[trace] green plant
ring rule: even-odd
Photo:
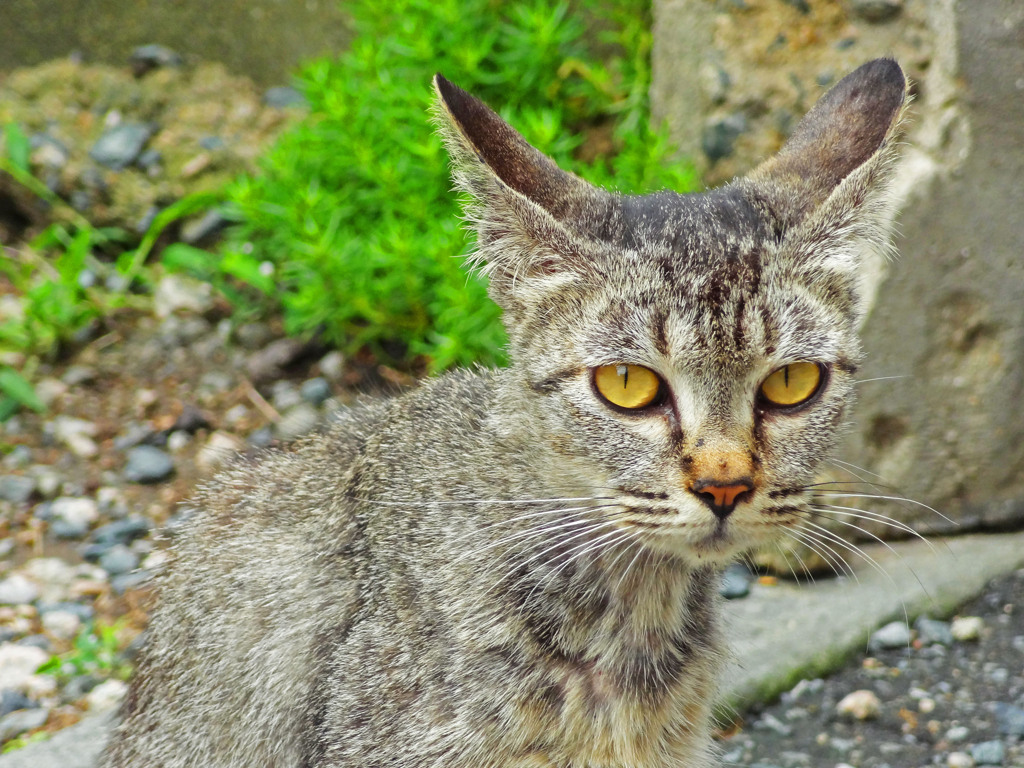
[[[468,250],[451,190],[445,154],[427,122],[430,76],[437,70],[498,108],[537,146],[580,175],[625,191],[695,187],[695,178],[687,165],[668,162],[670,148],[665,132],[650,127],[647,103],[650,42],[648,4],[639,0],[611,0],[604,5],[602,44],[617,52],[607,61],[594,54],[583,23],[564,2],[497,3],[492,0],[354,0],[346,5],[357,31],[349,51],[337,59],[321,59],[308,64],[297,77],[311,107],[309,119],[281,137],[263,161],[261,174],[241,178],[227,189],[225,211],[237,222],[216,255],[180,244],[164,250],[163,263],[213,281],[246,315],[281,310],[288,333],[317,334],[350,354],[366,347],[385,360],[424,361],[434,371],[456,364],[502,361],[504,338],[498,314],[479,278],[465,273],[458,258]],[[596,154],[590,149],[611,135],[610,152]]]
[[[61,655],[54,655],[37,670],[37,674],[50,674],[65,679],[86,674],[98,674],[105,677],[113,677],[124,680],[130,675],[131,665],[122,658],[123,643],[119,637],[124,621],[117,621],[112,626],[96,622],[83,627],[75,639],[71,650]]]
[[[117,228],[95,228],[31,174],[29,163],[29,142],[20,127],[12,123],[4,127],[4,151],[0,156],[0,170],[46,203],[59,214],[58,220],[46,227],[28,243],[17,249],[10,249],[0,261],[0,290],[12,293],[16,298],[0,312],[0,364],[0,422],[5,420],[23,406],[40,412],[45,409],[30,383],[38,358],[55,355],[60,347],[100,318],[129,302],[129,297],[122,291],[105,290],[97,285],[98,277],[118,271],[95,258],[98,252],[119,253],[127,233]],[[135,266],[135,262],[125,262],[124,272]],[[10,362],[9,357],[19,361],[20,371]],[[129,276],[119,281],[125,286],[132,282]]]

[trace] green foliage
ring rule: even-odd
[[[609,0],[597,25],[607,30],[597,42],[616,53],[607,61],[594,54],[594,37],[565,2],[498,3],[493,0],[354,0],[346,4],[357,30],[350,49],[339,58],[313,61],[300,72],[298,80],[312,109],[308,120],[281,137],[264,159],[261,174],[241,178],[227,190],[226,212],[238,222],[216,255],[178,244],[165,250],[164,263],[212,281],[246,314],[281,310],[288,333],[317,334],[350,354],[367,347],[381,358],[407,363],[421,358],[435,371],[457,364],[501,362],[505,335],[482,280],[465,273],[457,256],[468,252],[466,236],[460,229],[444,151],[428,123],[431,77],[436,70],[496,107],[536,145],[564,166],[598,183],[637,193],[657,188],[692,189],[696,183],[691,168],[667,161],[670,149],[665,132],[649,126],[648,102],[650,37],[647,1]],[[610,136],[612,152],[585,163],[587,142]]]
[[[52,223],[24,247],[7,253],[0,261],[0,289],[5,281],[19,299],[19,310],[0,319],[0,351],[17,354],[19,358],[27,360],[26,369],[32,369],[34,358],[52,356],[64,344],[101,317],[126,303],[128,298],[120,292],[94,288],[96,278],[112,271],[96,259],[95,253],[117,251],[127,234],[118,228],[95,228],[31,174],[29,163],[29,141],[18,125],[11,123],[4,127],[4,153],[0,155],[0,170],[62,214],[68,221]],[[23,406],[39,411],[44,409],[25,374],[0,358],[0,421],[4,421]],[[127,285],[130,281],[122,278],[121,283]]]
[[[0,754],[8,754],[31,744],[48,740],[52,734],[45,731],[38,731],[33,733],[20,735],[5,742],[0,750]]]
[[[124,680],[130,675],[131,667],[121,656],[122,643],[118,636],[124,622],[115,622],[112,626],[96,622],[83,627],[74,641],[72,649],[65,654],[55,655],[38,668],[37,673],[52,675],[66,679],[87,674],[99,675],[105,677],[113,677]]]

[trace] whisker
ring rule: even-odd
[[[878,522],[895,529],[903,531],[923,541],[935,552],[934,547],[927,538],[907,524],[885,515],[868,510],[863,510],[859,508],[842,506],[823,503],[816,503],[811,507],[829,515],[836,515]]]
[[[588,524],[601,523],[582,516],[575,516],[571,520],[531,527],[518,531],[490,542],[479,548],[468,552],[464,556],[469,558],[498,547],[503,546],[520,539],[527,539],[547,535],[559,530]],[[578,510],[589,510],[592,508],[586,507]],[[563,512],[572,510],[558,510]]]
[[[825,489],[816,492],[840,498],[860,498],[889,501],[917,506],[925,509],[940,517],[951,524],[956,525],[958,524],[948,517],[927,504],[910,498],[899,496],[891,496],[876,494],[863,494],[851,493],[844,491],[833,491]]]
[[[594,511],[612,508],[618,505],[592,505],[576,507],[558,507],[551,509],[526,513],[510,518],[506,518],[488,523],[454,538],[452,542],[457,542],[467,538],[474,538],[500,527],[509,525],[526,520],[540,517],[576,512]],[[574,517],[582,518],[582,515],[575,515]]]
[[[863,527],[847,521],[835,519],[836,523],[852,528],[870,537],[882,545],[891,552],[902,562],[906,562],[902,555],[892,546],[878,536]],[[930,597],[930,593],[925,585],[913,568],[909,568],[915,579],[921,587],[925,594]],[[863,551],[858,552],[863,556]],[[934,546],[932,550],[934,553]]]
[[[807,547],[829,565],[836,576],[848,576],[854,580],[859,581],[855,571],[835,549],[810,531],[803,529],[792,529],[786,532],[792,538]]]
[[[852,383],[856,385],[873,382],[891,380],[897,380],[911,377],[908,375],[894,375],[892,376],[884,376],[865,379],[854,380]]]

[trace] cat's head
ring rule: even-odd
[[[852,378],[860,353],[856,332],[862,309],[860,268],[864,255],[888,249],[892,215],[886,196],[908,86],[896,62],[880,59],[864,65],[835,85],[804,118],[780,152],[748,175],[718,190],[685,196],[670,191],[625,197],[601,190],[558,168],[483,103],[437,76],[439,124],[452,156],[455,181],[471,196],[466,215],[479,240],[473,264],[489,277],[491,295],[504,310],[513,375],[523,385],[522,407],[537,434],[576,477],[587,477],[595,492],[621,503],[620,525],[640,529],[653,546],[718,561],[762,541],[769,531],[798,524],[816,468],[831,448],[852,393]]]

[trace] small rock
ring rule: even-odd
[[[69,611],[55,610],[42,614],[41,621],[43,629],[50,635],[58,640],[69,641],[76,637],[82,626],[82,621],[77,614]]]
[[[170,455],[155,447],[146,445],[141,445],[130,449],[127,453],[127,461],[124,471],[124,476],[127,481],[145,484],[155,483],[165,480],[174,473],[174,465]]]
[[[231,220],[224,216],[221,211],[214,209],[197,218],[188,220],[181,226],[180,239],[190,245],[201,246],[211,241],[231,224]]]
[[[67,599],[70,588],[76,577],[77,569],[60,558],[54,557],[32,558],[21,567],[21,573],[31,580],[39,587],[40,593],[39,601],[45,603],[57,603]]]
[[[750,591],[750,581],[751,577],[748,569],[741,564],[731,564],[723,573],[719,591],[720,595],[726,599],[735,599],[746,597]]]
[[[0,690],[12,690],[27,693],[31,683],[30,679],[35,675],[37,669],[50,658],[48,654],[40,648],[10,643],[0,644]]]
[[[38,704],[29,699],[22,693],[18,691],[5,689],[0,694],[0,717],[5,716],[11,712],[18,710],[36,708]]]
[[[141,586],[150,580],[153,574],[145,570],[137,569],[132,571],[113,576],[110,580],[110,585],[115,594],[122,595],[128,591]]]
[[[81,624],[87,623],[93,619],[95,611],[91,605],[64,601],[52,602],[46,602],[39,600],[36,605],[39,615],[45,617],[46,613],[55,612],[69,613],[76,616]]]
[[[970,750],[971,755],[976,765],[983,766],[1000,766],[1004,764],[1005,756],[1005,746],[1000,740],[992,740],[973,745]]]
[[[320,415],[316,408],[306,403],[301,403],[283,414],[281,418],[274,426],[274,432],[278,439],[285,441],[289,441],[306,434],[313,430],[320,421]]]
[[[274,338],[274,334],[269,325],[259,322],[251,322],[239,325],[234,331],[235,338],[243,348],[251,350],[259,349],[270,342]]]
[[[330,385],[326,379],[322,377],[314,377],[303,382],[300,388],[300,392],[302,399],[314,406],[321,406],[331,395],[331,389]]]
[[[322,374],[329,379],[335,381],[340,380],[344,372],[345,359],[341,352],[334,350],[324,355],[319,362],[319,367]]]
[[[104,132],[89,151],[89,155],[96,163],[115,170],[121,170],[132,164],[140,154],[154,131],[154,126],[147,124],[125,122],[115,126]]]
[[[264,103],[268,106],[281,109],[292,107],[308,107],[309,105],[304,95],[296,89],[288,86],[277,86],[266,89],[263,98]]]
[[[163,155],[158,149],[150,148],[145,150],[136,158],[135,163],[138,167],[145,171],[155,173],[159,173],[160,164],[163,162]],[[150,227],[161,210],[156,206],[151,206],[138,221],[135,226],[135,230],[140,234],[144,234]]]
[[[5,468],[12,469],[20,469],[29,465],[32,460],[32,451],[28,446],[22,445],[17,445],[12,448],[8,454],[4,456],[1,463]],[[39,385],[37,382],[37,395]],[[48,379],[50,382],[54,379]]]
[[[282,413],[298,405],[304,401],[299,389],[290,381],[284,380],[275,382],[271,388],[271,401],[274,408],[278,411]]]
[[[996,717],[997,731],[1002,734],[1017,736],[1024,736],[1024,709],[1005,702],[999,702],[994,705]]]
[[[98,430],[95,424],[86,420],[60,415],[54,418],[51,422],[53,434],[57,441],[61,442],[75,455],[82,458],[92,458],[98,453],[98,449],[92,438],[97,434]]]
[[[183,64],[182,57],[176,52],[168,47],[157,44],[148,44],[137,47],[133,50],[130,56],[129,62],[133,75],[138,78],[155,69],[171,67],[177,68]]]
[[[31,477],[16,475],[2,475],[0,478],[0,498],[14,504],[26,504],[32,496],[36,489],[36,481]]]
[[[117,707],[127,691],[128,686],[120,680],[110,679],[98,685],[89,692],[85,698],[91,711],[107,711]]]
[[[50,529],[53,534],[60,538],[71,539],[80,538],[86,535],[92,524],[98,520],[99,516],[98,506],[94,500],[84,497],[59,497],[50,504],[50,512],[51,518]]]
[[[973,616],[966,617],[958,617],[953,620],[951,624],[950,629],[952,636],[956,641],[963,642],[978,641],[984,628],[984,622],[981,617]]]
[[[53,499],[60,493],[63,480],[61,473],[50,466],[44,465],[36,465],[30,468],[29,473],[34,480],[37,494],[46,499]]]
[[[857,720],[864,720],[876,718],[879,714],[881,709],[881,703],[874,691],[866,690],[857,690],[844,697],[836,706],[837,715],[850,716]]]
[[[292,338],[283,338],[270,343],[261,350],[250,357],[246,364],[247,370],[253,383],[260,383],[280,378],[286,367],[311,351],[315,345],[310,342]]]
[[[712,163],[733,154],[735,140],[747,130],[747,120],[740,114],[734,114],[721,118],[713,119],[706,124],[702,133],[701,144],[704,153]]]
[[[20,573],[13,573],[0,582],[0,605],[20,605],[33,603],[39,596],[39,590],[37,586]]]
[[[910,647],[912,636],[909,627],[903,621],[894,621],[880,628],[871,635],[868,645],[869,649],[874,652],[880,650],[889,650]]]
[[[204,473],[209,473],[228,462],[239,453],[245,450],[245,442],[230,433],[217,431],[212,433],[207,440],[206,444],[197,452],[195,459],[196,466]]]
[[[947,764],[948,768],[973,768],[975,765],[973,758],[968,754],[964,752],[951,752],[947,758]]]
[[[90,538],[92,542],[109,545],[120,544],[129,544],[136,539],[145,537],[150,529],[150,524],[144,517],[134,515],[129,517],[106,524],[95,529]]]
[[[70,388],[79,387],[93,383],[97,380],[98,374],[94,368],[84,365],[71,365],[66,370],[60,381]],[[95,436],[96,432],[95,425],[91,422],[64,416],[58,418],[66,422],[78,422],[83,426],[83,431],[90,436]]]
[[[99,565],[111,575],[115,576],[133,571],[139,565],[139,556],[124,544],[115,544],[99,557]]]
[[[204,283],[180,274],[169,274],[160,279],[155,288],[153,299],[154,312],[158,318],[166,318],[180,310],[200,314],[209,310],[213,303],[212,286],[208,283]]]
[[[191,434],[181,430],[176,430],[167,435],[166,444],[167,450],[175,454],[179,453],[185,449],[191,441]]]
[[[0,742],[9,740],[20,734],[42,727],[49,717],[49,710],[41,708],[27,709],[14,711],[0,719]]]
[[[754,724],[754,728],[758,729],[771,731],[781,736],[789,736],[792,732],[792,727],[786,724],[770,713],[764,713]]]
[[[970,734],[969,729],[965,726],[954,726],[946,730],[945,739],[953,743],[961,742],[967,739]]]
[[[849,0],[849,4],[852,14],[870,22],[877,23],[887,21],[900,14],[904,5],[904,0]]]
[[[62,694],[63,700],[67,702],[74,702],[82,698],[97,686],[102,681],[98,678],[89,674],[84,674],[73,678],[65,685]]]
[[[940,621],[921,616],[915,621],[914,628],[918,634],[918,639],[922,645],[926,645],[939,644],[945,646],[952,645],[954,639],[948,622]]]

